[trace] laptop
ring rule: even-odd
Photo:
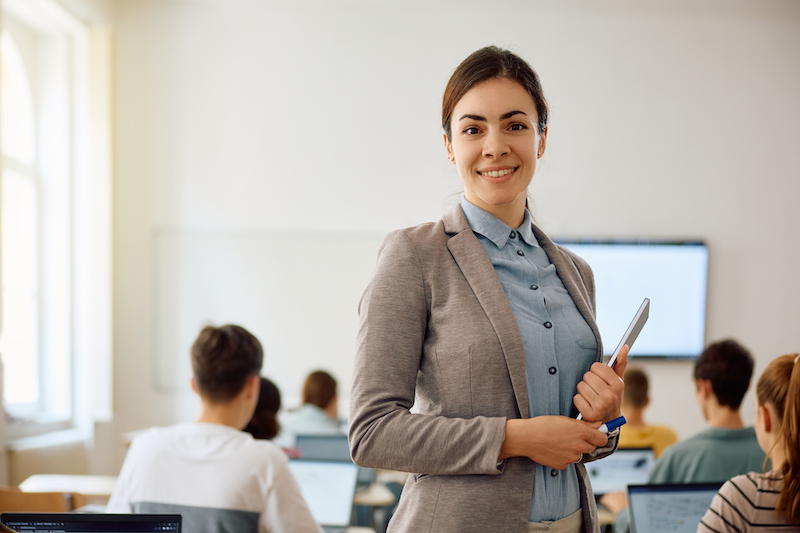
[[[667,484],[661,485],[628,485],[630,524],[632,533],[695,533],[702,518],[708,509],[713,498],[717,493],[723,482],[714,483]]]
[[[318,461],[299,459],[290,459],[289,467],[298,483],[302,494],[314,518],[323,528],[326,533],[342,533],[350,525],[358,471],[358,467],[350,461]]]
[[[640,485],[648,483],[649,475],[655,463],[655,454],[651,448],[630,448],[628,449],[618,449],[611,455],[585,465],[595,496],[600,496],[609,492],[624,491],[627,485]]]
[[[82,514],[60,513],[16,513],[7,512],[0,514],[0,522],[11,529],[18,532],[65,532],[88,533],[98,532],[109,533],[123,532],[132,533],[148,533],[155,532],[180,533],[182,529],[182,519],[180,515],[111,514]]]
[[[351,461],[350,451],[348,441],[346,435],[303,435],[301,434],[296,436],[296,441],[295,448],[300,452],[301,458],[309,460],[344,461]],[[376,469],[359,467],[358,474],[358,487],[367,486],[376,480]]]

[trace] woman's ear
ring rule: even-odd
[[[544,154],[546,147],[546,138],[548,129],[545,126],[544,132],[540,136],[539,145],[537,148],[537,158],[541,158]]]
[[[761,418],[763,422],[764,431],[767,433],[771,433],[773,430],[773,426],[774,422],[772,418],[770,410],[768,409],[766,405],[763,405],[758,407]]]
[[[451,163],[455,164],[455,160],[454,155],[452,149],[452,145],[450,141],[448,139],[447,135],[444,131],[443,134],[443,139],[448,158],[449,159]]]

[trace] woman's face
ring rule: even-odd
[[[445,136],[445,145],[450,159],[456,166],[463,184],[466,199],[475,205],[496,216],[502,212],[517,212],[521,215],[525,202],[527,190],[535,172],[537,160],[544,153],[546,133],[540,135],[538,131],[538,117],[533,99],[519,83],[505,78],[494,78],[482,82],[470,89],[457,103],[452,114],[452,133],[450,142]]]

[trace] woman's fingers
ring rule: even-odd
[[[522,455],[550,468],[562,470],[580,459],[582,454],[592,453],[596,448],[607,445],[607,435],[597,430],[600,422],[585,422],[562,416],[541,416],[529,419],[508,421],[506,427],[506,438],[503,446],[507,448],[508,454],[501,453],[501,458],[505,456]]]
[[[624,384],[621,378],[627,365],[627,345],[620,352],[615,369],[601,363],[594,363],[577,387],[578,394],[573,399],[575,405],[586,421],[608,421],[618,416],[621,408],[621,402]]]

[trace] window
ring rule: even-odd
[[[0,21],[0,195],[0,257],[1,295],[0,353],[3,363],[3,404],[12,422],[7,430],[11,439],[87,424],[97,412],[106,411],[99,418],[110,418],[110,338],[111,266],[110,227],[110,104],[109,93],[108,36],[104,39],[73,17],[54,0],[3,0]],[[100,375],[103,381],[93,387],[85,387]]]

